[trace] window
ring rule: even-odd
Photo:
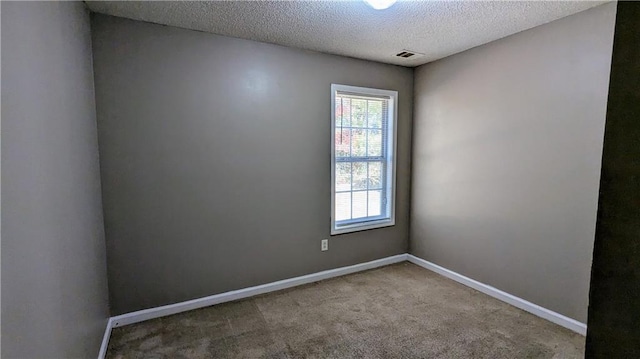
[[[333,84],[331,88],[332,96],[332,191],[331,235],[369,229],[395,225],[395,137],[397,92]]]

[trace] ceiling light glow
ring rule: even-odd
[[[374,9],[379,10],[387,9],[388,8],[395,4],[397,0],[364,0],[365,4],[366,3]]]

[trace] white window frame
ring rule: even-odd
[[[331,84],[331,89],[331,235],[336,235],[359,231],[392,226],[395,225],[396,172],[397,136],[397,114],[398,92],[395,91],[335,84]],[[365,217],[361,221],[355,220],[350,224],[337,225],[335,220],[336,190],[336,159],[335,154],[336,108],[336,98],[337,92],[348,92],[365,96],[389,97],[388,109],[387,130],[388,131],[386,149],[387,162],[386,185],[384,189],[387,196],[386,203],[389,216],[378,220],[372,220]]]

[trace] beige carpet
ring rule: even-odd
[[[584,354],[584,337],[405,261],[398,264],[234,302],[219,305],[114,329],[108,348],[107,358],[493,358],[582,358]]]

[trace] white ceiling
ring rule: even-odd
[[[235,37],[406,66],[417,66],[599,5],[608,1],[463,1],[400,1],[387,10],[374,10],[360,0],[348,1],[171,1],[148,2],[128,1],[87,1],[88,7],[95,12]],[[418,58],[402,59],[394,55],[405,49],[425,54]]]

